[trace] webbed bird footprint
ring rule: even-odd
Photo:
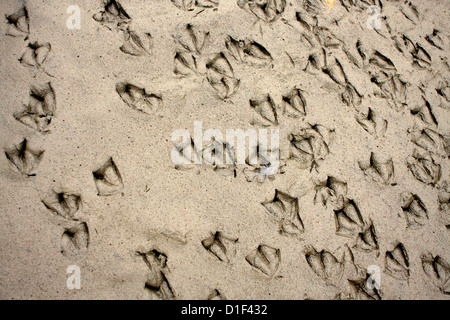
[[[366,131],[370,134],[376,137],[383,137],[386,132],[388,124],[387,120],[381,119],[376,111],[369,107],[366,111],[358,111],[355,117],[357,121],[362,127]]]
[[[325,11],[326,7],[325,8],[326,2],[325,4],[323,0],[305,0],[304,2],[303,0],[302,6],[305,11],[311,15],[316,16],[320,15],[321,14]]]
[[[191,136],[190,138],[176,145],[175,148],[176,152],[174,154],[174,158],[177,158],[179,163],[174,167],[177,169],[185,169],[189,168],[188,165],[194,163],[198,164],[202,162],[202,154],[203,150],[199,150],[195,144],[194,140]]]
[[[208,45],[210,41],[210,32],[200,30],[190,24],[187,24],[183,35],[175,37],[182,48],[188,52],[195,54],[201,55]]]
[[[401,204],[402,210],[406,220],[408,229],[409,227],[416,228],[422,226],[426,223],[428,219],[428,215],[427,210],[423,202],[418,196],[413,194],[409,192],[405,192],[401,194]]]
[[[218,172],[225,176],[237,177],[236,161],[234,149],[231,145],[220,140],[216,140],[212,137],[211,141],[207,143],[203,149],[199,149],[192,138],[184,141],[176,146],[173,157],[177,158],[178,163],[175,167],[175,169],[189,169],[193,167],[189,164],[200,164],[203,160],[206,165],[212,166],[214,171]]]
[[[315,37],[319,43],[321,47],[327,48],[331,48],[331,49],[340,47],[344,42],[338,38],[331,32],[329,28],[322,26],[317,26],[317,25],[313,27],[313,32]]]
[[[356,107],[360,105],[361,105],[363,96],[359,93],[355,87],[349,82],[348,82],[345,87],[344,91],[341,95],[341,99],[346,105]]]
[[[408,83],[402,80],[398,74],[393,75],[385,72],[381,71],[371,75],[371,82],[375,84],[379,88],[374,90],[374,95],[381,98],[385,99],[394,107],[398,109],[402,106],[406,105],[406,92]]]
[[[404,1],[404,3],[400,5],[400,10],[406,19],[410,20],[411,22],[415,24],[419,21],[420,17],[420,12],[419,14],[418,8],[409,1]]]
[[[280,234],[283,234],[297,236],[304,233],[304,225],[302,220],[300,216],[300,211],[299,207],[298,198],[293,197],[288,194],[283,192],[276,189],[274,198],[270,201],[264,202],[262,204],[269,213],[272,214],[279,224],[279,230]]]
[[[152,39],[151,34],[147,32],[140,35],[136,32],[128,29],[124,33],[124,44],[120,48],[121,52],[134,56],[142,56],[148,54],[152,46]]]
[[[56,110],[56,100],[54,91],[50,82],[41,87],[31,86],[28,104],[23,111],[14,114],[15,119],[24,124],[36,130],[36,131],[44,133],[49,131],[49,126]]]
[[[193,54],[186,52],[178,51],[175,53],[174,60],[174,73],[181,76],[187,76],[191,74],[198,74],[199,72],[198,70],[199,66],[197,61],[198,59]]]
[[[110,29],[114,27],[120,29],[126,29],[126,25],[131,22],[131,18],[118,1],[114,0],[105,0],[103,9],[96,13],[93,17],[94,20],[100,23]]]
[[[435,88],[436,93],[439,95],[441,100],[445,100],[446,102],[450,102],[450,86],[448,82],[441,82],[437,88]]]
[[[429,53],[418,43],[414,43],[410,38],[403,34],[400,41],[397,37],[393,38],[395,42],[395,46],[399,52],[406,54],[409,53],[413,62],[412,63],[413,67],[424,69],[432,65],[432,59]],[[427,36],[427,40],[429,39]]]
[[[236,177],[236,170],[235,166],[236,162],[234,149],[231,145],[222,141],[213,139],[210,143],[205,146],[202,151],[203,157],[204,162],[209,165],[213,166],[214,171],[218,171],[225,175],[231,175]]]
[[[324,160],[329,153],[329,149],[334,139],[334,130],[329,129],[319,124],[315,124],[299,130],[299,132],[290,134],[288,138],[290,142],[290,159],[293,159],[299,162],[303,168],[308,168],[312,169],[318,167],[320,162]]]
[[[359,161],[358,163],[360,168],[364,173],[366,175],[370,177],[375,181],[385,185],[393,185],[394,175],[394,167],[393,160],[389,159],[384,162],[380,159],[372,152],[370,156],[369,161]]]
[[[162,98],[158,95],[151,93],[146,92],[146,89],[137,86],[126,82],[121,82],[116,85],[116,90],[124,102],[129,106],[137,110],[147,114],[152,114],[156,112],[162,103]]]
[[[309,33],[313,31],[314,26],[316,26],[318,21],[316,16],[312,16],[308,14],[299,11],[297,12],[296,13],[296,19],[297,21],[304,30]]]
[[[349,247],[347,245],[338,249],[339,253],[343,251],[341,258],[337,258],[334,254],[324,249],[319,252],[312,246],[307,246],[305,252],[305,258],[312,271],[325,281],[328,285],[329,284],[344,290],[347,283],[347,279],[354,279],[359,277],[362,272],[358,265],[355,264],[353,253]]]
[[[411,140],[413,143],[431,153],[439,155],[444,157],[448,157],[450,150],[450,136],[444,136],[433,130],[428,128],[425,128],[421,130],[408,130],[411,136]]]
[[[362,68],[364,63],[364,59],[363,61],[360,61],[360,57],[357,56],[350,50],[345,46],[343,46],[342,49],[349,61],[353,63],[357,68]]]
[[[312,246],[307,249],[305,255],[306,260],[311,269],[320,277],[324,280],[329,283],[335,283],[339,281],[342,276],[344,270],[343,263],[336,258],[333,254],[325,250],[318,251]]]
[[[356,242],[353,248],[365,252],[369,252],[376,251],[379,249],[378,238],[373,223],[371,222],[369,226],[366,229],[359,233],[356,239]]]
[[[375,280],[367,273],[366,276],[356,280],[348,280],[350,284],[354,291],[354,296],[359,300],[381,300],[382,298],[381,292],[378,287],[378,285],[374,283]]]
[[[394,64],[389,58],[382,54],[378,51],[375,51],[371,56],[369,59],[369,63],[381,69],[388,71],[396,71],[396,68]]]
[[[261,0],[257,1],[249,0],[237,0],[237,3],[240,8],[255,15],[257,18],[265,22],[272,22],[280,18],[285,9],[286,5],[286,0]]]
[[[275,275],[280,265],[281,261],[281,253],[279,249],[275,248],[269,246],[264,244],[260,244],[257,248],[248,254],[245,259],[252,267],[266,275],[271,277]]]
[[[416,50],[414,42],[406,35],[404,34],[400,36],[402,37],[393,36],[394,44],[394,45],[399,52],[404,53],[409,53],[411,54]]]
[[[411,53],[413,58],[413,66],[424,69],[431,66],[432,64],[432,59],[429,53],[418,43],[417,42],[414,48],[416,49]]]
[[[432,34],[428,35],[425,37],[428,42],[429,43],[437,48],[441,50],[444,50],[444,46],[445,46],[444,42],[441,36],[442,33],[438,30],[434,28]]]
[[[42,202],[45,206],[48,209],[54,214],[67,220],[79,220],[83,214],[82,200],[80,196],[76,194],[69,193],[63,192],[55,192],[54,190],[50,196],[42,200]]]
[[[278,125],[278,114],[277,110],[278,108],[269,93],[266,97],[259,99],[253,99],[249,100],[250,107],[254,109],[256,113],[261,117],[259,119],[253,121],[266,126],[271,125]]]
[[[438,195],[439,210],[441,213],[441,219],[445,225],[448,231],[449,229],[450,231],[450,185],[448,181],[444,181]]]
[[[437,120],[434,114],[433,113],[430,103],[423,97],[421,98],[424,100],[424,104],[413,107],[410,110],[411,114],[417,117],[422,121],[427,124],[434,126],[437,126],[438,124]]]
[[[226,99],[232,96],[238,89],[240,84],[240,80],[235,77],[233,69],[227,58],[222,51],[206,64],[207,72],[207,80],[212,87],[216,92],[221,99]]]
[[[85,222],[81,222],[74,225],[74,226],[66,228],[62,236],[61,243],[61,252],[65,257],[74,259],[86,254],[89,246],[90,239],[88,227]]]
[[[450,295],[450,265],[443,258],[438,255],[434,257],[431,253],[427,253],[422,255],[421,259],[423,269],[426,274],[432,281],[435,286],[438,287],[442,294]]]
[[[45,61],[47,57],[51,50],[51,45],[48,43],[40,43],[36,41],[36,42],[28,44],[24,52],[19,60],[21,64],[32,67],[40,68]]]
[[[204,161],[208,164],[214,166],[222,165],[227,164],[235,166],[236,162],[234,148],[229,144],[220,140],[216,140],[212,137],[212,141],[205,146],[203,150]]]
[[[348,83],[348,79],[346,74],[340,61],[336,58],[335,57],[335,62],[329,65],[322,69],[322,71],[327,75],[335,82],[340,85],[344,86]]]
[[[315,186],[315,192],[314,203],[320,202],[327,207],[329,203],[335,209],[341,209],[344,205],[347,193],[347,183],[340,180],[332,176],[328,176],[326,180],[318,182]]]
[[[173,290],[166,276],[167,264],[167,255],[155,249],[154,249],[144,253],[142,252],[137,252],[138,255],[142,257],[143,260],[149,269],[148,273],[147,280],[144,286],[145,291],[149,294],[152,299],[155,298],[163,300],[167,300],[174,299],[175,295]]]
[[[337,235],[346,237],[353,238],[363,231],[366,225],[359,209],[354,200],[347,199],[345,203],[342,208],[334,211],[336,230]]]
[[[250,40],[236,40],[230,36],[228,36],[225,42],[226,47],[233,58],[240,62],[245,63],[250,65],[261,66],[267,65],[271,63],[273,59],[271,55],[265,47],[258,43],[254,41]]]
[[[226,237],[222,232],[217,231],[202,241],[202,246],[209,252],[221,261],[229,262],[234,256],[236,252],[235,245],[238,239],[234,239]]]
[[[306,100],[304,96],[304,92],[301,89],[295,88],[292,91],[282,97],[283,105],[283,114],[293,117],[306,117],[306,109],[307,105]]]
[[[316,70],[321,71],[325,69],[327,64],[326,54],[325,49],[324,49],[311,53],[309,56],[306,65],[303,70],[304,71],[313,74],[317,74]]]
[[[28,139],[24,139],[20,144],[11,148],[5,150],[5,154],[10,163],[22,174],[28,176],[35,176],[37,168],[43,157],[44,151],[32,149],[29,145]]]
[[[20,9],[14,13],[6,16],[7,22],[7,28],[6,35],[17,37],[24,37],[26,40],[28,37],[30,32],[29,27],[29,19],[28,12],[25,6]]]
[[[405,247],[402,243],[398,243],[394,248],[394,249],[390,251],[386,251],[385,258],[385,272],[391,276],[397,279],[402,280],[408,280],[410,275],[408,254]]]
[[[417,149],[413,151],[413,155],[408,158],[406,162],[408,168],[416,179],[426,184],[433,186],[440,180],[441,176],[441,166],[435,162],[432,156],[428,153],[419,151]]]
[[[107,196],[112,195],[118,193],[122,191],[124,187],[123,181],[121,175],[112,158],[111,157],[108,161],[97,170],[93,172],[94,181],[98,191],[98,196]]]
[[[284,162],[280,161],[280,151],[278,147],[270,148],[257,144],[253,149],[249,151],[249,155],[244,162],[252,168],[245,167],[243,171],[247,181],[252,181],[256,178],[256,182],[263,183],[266,178],[273,180],[275,175],[278,173],[284,173]],[[272,138],[275,136],[272,132]]]

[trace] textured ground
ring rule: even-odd
[[[396,299],[447,299],[450,291],[449,126],[450,91],[449,80],[449,0],[341,0],[333,1],[311,0],[125,0],[117,1],[67,0],[3,0],[0,5],[1,25],[0,65],[1,89],[0,144],[4,151],[0,159],[0,298],[5,299]],[[204,129],[280,129],[281,170],[273,176],[260,175],[261,166],[245,164],[222,166],[211,164],[176,166],[171,159],[173,130],[188,129],[193,135],[194,121],[201,121]],[[73,264],[81,269],[81,290],[68,290],[66,269]],[[80,7],[81,29],[67,28],[68,6]]]

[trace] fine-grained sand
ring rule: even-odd
[[[446,0],[327,0],[119,0],[44,0],[2,0],[0,7],[1,24],[0,67],[1,88],[0,145],[0,299],[434,299],[448,299],[450,291],[449,212],[449,111],[450,105],[449,26],[450,2]],[[194,136],[194,122],[206,129],[279,129],[280,170],[274,175],[258,174],[258,165],[174,164],[170,154],[178,142],[171,140],[174,130],[187,129]],[[76,266],[80,272],[81,289],[67,288],[68,266]],[[79,9],[80,28],[69,28],[75,20]]]

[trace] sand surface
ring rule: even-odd
[[[450,290],[449,127],[450,90],[449,31],[450,0],[337,0],[238,0],[126,0],[116,1],[68,0],[2,0],[0,7],[1,24],[0,67],[1,90],[0,143],[3,151],[0,160],[0,299],[448,299]],[[275,175],[261,174],[261,165],[218,165],[205,163],[177,166],[171,159],[173,131],[186,128],[192,135],[196,121],[205,129],[279,129],[280,168]],[[67,288],[68,266],[79,267],[82,289]],[[79,8],[81,28],[69,29],[67,21],[75,11],[67,11],[73,4]]]

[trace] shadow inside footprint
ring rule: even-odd
[[[418,196],[408,192],[405,192],[401,194],[402,209],[407,223],[407,228],[416,228],[424,225],[427,221],[429,219],[428,216],[427,210],[424,204]]]
[[[207,299],[208,300],[226,300],[225,296],[220,292],[219,291],[218,289],[214,289],[210,294]]]
[[[323,279],[328,283],[332,284],[338,282],[342,276],[344,267],[342,262],[337,259],[333,254],[325,250],[318,252],[315,248],[311,246],[307,250],[305,254],[306,261],[310,267],[317,275]]]
[[[403,244],[399,242],[392,251],[386,251],[385,260],[385,272],[391,276],[397,279],[402,280],[408,280],[410,275],[408,254]]]
[[[116,85],[116,90],[119,95],[124,102],[130,107],[147,114],[152,114],[158,110],[162,103],[162,98],[155,94],[151,93],[147,93],[145,89],[129,83],[125,82],[121,82]]]
[[[352,238],[362,232],[365,225],[365,223],[359,209],[354,201],[348,198],[342,208],[338,210],[334,210],[335,219],[336,227],[336,235]]]
[[[41,43],[36,42],[32,43],[29,43],[19,61],[22,64],[27,66],[34,67],[38,68],[42,66],[51,50],[51,45],[48,43]]]
[[[110,158],[104,165],[97,170],[93,172],[94,179],[98,192],[98,196],[107,196],[112,195],[118,193],[122,191],[124,187],[123,182],[121,175],[112,158]]]
[[[286,0],[262,0],[258,1],[246,0],[238,0],[237,3],[240,8],[246,11],[251,13],[259,19],[265,22],[273,22],[279,18],[280,18],[285,9],[286,5]]]
[[[266,209],[266,210],[274,216],[278,220],[279,224],[279,230],[280,234],[291,235],[297,236],[304,233],[304,225],[300,216],[299,204],[298,203],[298,198],[293,197],[288,194],[278,190],[276,190],[273,200],[261,203]]]
[[[120,48],[121,52],[134,56],[142,56],[148,54],[152,46],[152,38],[150,33],[144,33],[141,35],[131,30],[127,29],[124,33],[124,44]]]
[[[272,56],[266,48],[260,44],[254,41],[250,40],[237,40],[229,36],[228,36],[225,42],[226,47],[234,59],[240,62],[256,66],[264,66],[270,64],[273,60]]]
[[[66,228],[62,236],[61,243],[61,252],[65,257],[72,258],[78,258],[82,255],[86,254],[88,249],[90,239],[88,227],[84,221],[72,227]]]
[[[421,259],[423,269],[426,274],[432,281],[434,285],[438,287],[442,294],[450,295],[450,265],[443,258],[438,255],[434,257],[431,253],[427,253],[422,255]]]
[[[233,95],[238,89],[240,84],[240,80],[235,77],[233,69],[231,65],[226,57],[222,51],[206,64],[207,74],[207,81],[213,88],[221,99],[227,99]]]
[[[80,196],[76,194],[67,193],[63,192],[57,192],[53,191],[52,195],[41,201],[45,206],[48,209],[56,215],[63,218],[67,220],[78,220],[82,215],[82,200]]]
[[[272,277],[277,271],[280,265],[281,261],[281,254],[279,249],[275,248],[262,244],[260,244],[257,248],[246,256],[246,260],[252,267],[266,275]]]
[[[114,0],[106,0],[104,3],[104,8],[98,12],[93,16],[93,19],[98,22],[110,29],[113,27],[120,29],[127,25],[131,20],[131,18],[118,1]]]
[[[306,117],[306,106],[307,108],[306,100],[304,97],[303,91],[295,87],[290,93],[282,97],[283,103],[284,105],[283,110],[283,114],[293,117]]]
[[[347,183],[336,178],[328,175],[327,179],[316,184],[315,188],[315,192],[314,203],[320,202],[327,207],[329,203],[336,210],[341,209],[344,205],[345,200],[347,193]]]
[[[49,130],[49,126],[52,120],[56,110],[56,102],[55,93],[50,82],[41,87],[32,86],[30,90],[29,102],[23,111],[14,114],[15,119],[31,128],[32,128],[41,133],[47,133]]]
[[[222,232],[217,231],[209,237],[202,241],[202,245],[206,250],[212,254],[221,261],[229,262],[234,256],[236,252],[234,246],[238,239],[234,239],[224,236]]]
[[[394,166],[392,158],[387,160],[388,161],[383,162],[372,152],[370,156],[369,161],[359,161],[358,163],[360,168],[364,173],[365,175],[369,176],[373,180],[382,184],[386,186],[391,185],[395,185],[394,181]]]
[[[28,12],[25,6],[20,9],[14,13],[10,15],[6,15],[7,23],[7,28],[6,35],[17,37],[23,37],[27,39],[30,32],[29,27],[29,19]]]
[[[288,138],[290,142],[290,149],[289,147],[290,158],[295,160],[304,168],[308,168],[311,170],[318,167],[320,162],[324,160],[329,153],[329,149],[333,142],[335,131],[318,124],[315,124],[301,129],[297,132],[289,135]]]
[[[149,269],[147,280],[144,286],[145,291],[149,294],[151,299],[155,298],[165,300],[169,300],[175,298],[175,295],[172,288],[167,279],[165,274],[165,270],[167,267],[167,256],[163,253],[157,250],[153,249],[145,253],[137,252],[141,257],[146,264]]]
[[[376,284],[374,284],[374,281],[368,273],[366,276],[360,279],[354,280],[347,280],[353,289],[355,293],[355,297],[359,300],[382,300],[382,296],[380,291]]]
[[[441,167],[439,163],[438,165],[430,154],[426,152],[420,151],[415,149],[412,156],[408,157],[406,163],[408,168],[416,179],[424,183],[429,185],[434,186],[438,183],[441,177]]]
[[[270,94],[260,99],[253,99],[249,100],[250,107],[255,110],[255,111],[261,118],[254,121],[260,123],[264,126],[273,125],[278,125],[278,114],[277,110],[278,108]]]
[[[28,176],[35,176],[36,174],[35,172],[39,164],[43,157],[44,151],[39,151],[31,149],[29,146],[28,140],[24,139],[20,144],[10,149],[5,150],[5,154],[10,163],[14,165],[18,170],[21,174]]]

